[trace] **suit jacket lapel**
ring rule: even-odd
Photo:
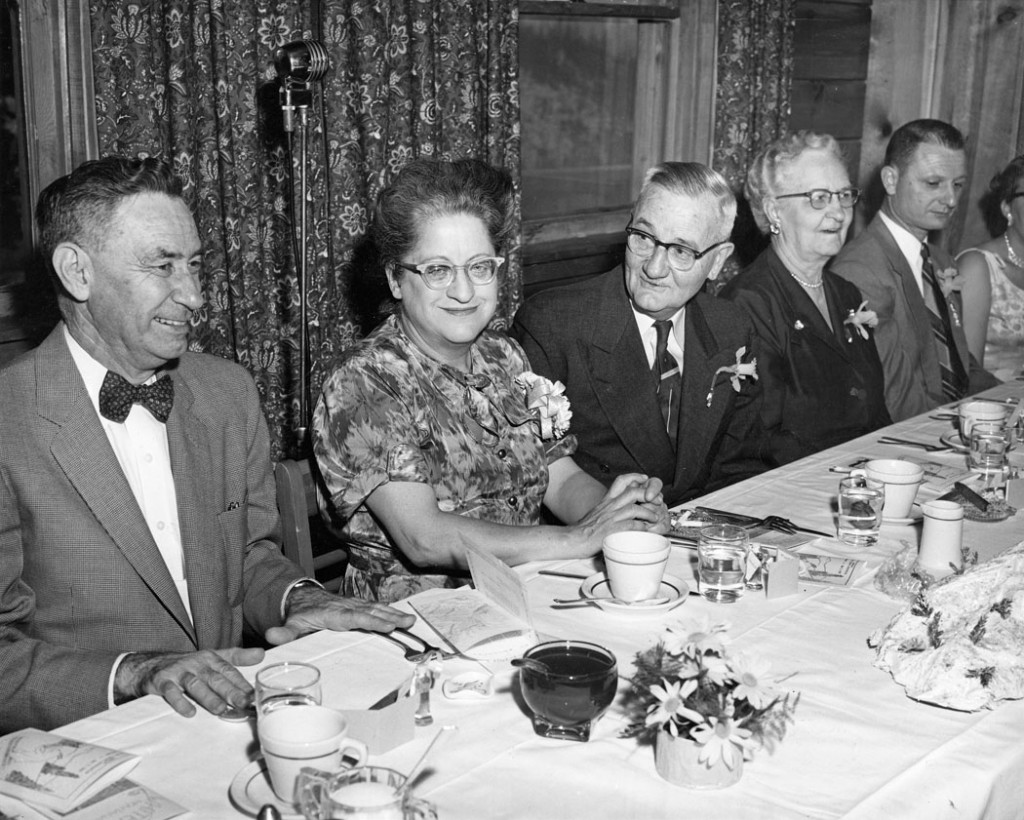
[[[49,347],[37,357],[38,410],[40,415],[61,426],[51,442],[52,455],[113,542],[162,604],[194,640],[193,629],[179,594],[100,422],[63,337],[63,325],[59,325],[43,344]]]
[[[618,276],[610,276],[600,294],[600,301],[593,315],[594,331],[589,342],[582,340],[578,343],[587,347],[581,353],[589,363],[594,392],[612,428],[630,454],[652,474],[670,476],[675,472],[671,441],[663,428],[662,414],[656,398],[653,378],[629,303],[620,269]]]
[[[824,344],[832,348],[845,358],[849,358],[849,354],[845,346],[839,342],[843,333],[841,307],[838,303],[839,296],[829,276],[823,276],[824,287],[832,326],[831,329],[811,299],[788,271],[772,249],[769,269],[782,299],[786,302],[790,314],[798,317],[804,325],[804,332],[808,332],[817,338]]]

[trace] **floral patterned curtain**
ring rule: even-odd
[[[298,203],[283,129],[273,57],[285,42],[314,37],[324,43],[332,63],[308,113],[308,314],[311,368],[309,388],[314,396],[332,360],[377,321],[378,271],[367,249],[366,232],[376,193],[406,161],[416,156],[475,157],[505,167],[519,180],[517,60],[517,0],[323,0],[312,5],[300,0],[157,0],[147,3],[94,0],[91,5],[96,101],[101,153],[166,155],[182,178],[205,245],[205,306],[197,318],[192,347],[239,361],[251,371],[261,389],[276,456],[296,454],[299,413],[299,292],[291,227]],[[519,261],[513,258],[504,281],[496,326],[511,319],[522,295]],[[297,155],[301,129],[297,126],[294,151]]]
[[[790,97],[794,60],[794,38],[796,19],[796,0],[718,0],[718,52],[713,167],[724,175],[737,193],[741,194],[749,162],[758,151],[787,130],[791,105]],[[759,236],[742,196],[734,237],[737,242],[737,252],[720,278],[722,284],[740,267],[752,260],[757,248],[746,249],[751,229],[754,236]]]

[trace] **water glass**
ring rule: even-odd
[[[840,481],[838,499],[838,524],[837,533],[840,541],[850,546],[870,546],[877,542],[880,529],[885,498],[885,485],[881,482],[862,475],[852,475]]]
[[[306,820],[437,820],[436,809],[432,803],[413,797],[405,787],[407,777],[394,770],[377,766],[363,766],[338,773],[318,771],[312,768],[303,768],[296,785],[297,801]]]
[[[714,524],[701,529],[698,544],[698,580],[700,593],[707,600],[720,603],[733,603],[743,594],[749,542],[747,532],[738,526],[725,524]]]
[[[978,470],[986,475],[1001,474],[1007,466],[1008,453],[1010,446],[1012,431],[1000,423],[975,422],[971,429],[968,457],[968,466],[973,470]]]
[[[262,716],[279,708],[300,705],[320,705],[322,701],[320,670],[311,664],[296,662],[284,662],[269,665],[258,671],[255,680],[255,698],[258,717]]]

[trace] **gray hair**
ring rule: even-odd
[[[633,209],[634,214],[655,188],[664,190],[673,194],[710,199],[715,210],[713,225],[718,229],[712,238],[716,243],[729,239],[736,215],[737,207],[735,195],[722,175],[705,165],[693,162],[663,162],[647,170]]]
[[[846,160],[840,145],[832,135],[804,130],[783,136],[775,140],[755,156],[747,174],[744,192],[750,206],[755,222],[762,233],[767,233],[770,227],[764,209],[764,202],[766,198],[778,195],[780,178],[783,168],[797,160],[807,150],[822,150],[846,166]]]

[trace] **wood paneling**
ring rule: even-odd
[[[866,88],[865,81],[828,81],[816,80],[795,80],[792,89],[792,109],[790,121],[793,128],[809,129],[830,134],[838,139],[848,142],[859,142],[863,126],[863,116]]]
[[[871,14],[870,0],[859,3],[801,0],[797,4],[797,17],[794,41],[794,77],[827,80],[863,80],[867,72]]]

